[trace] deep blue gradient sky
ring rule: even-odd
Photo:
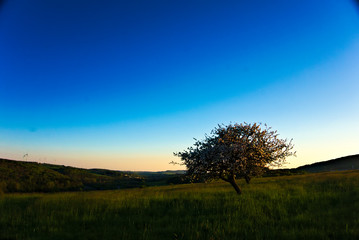
[[[0,157],[20,158],[27,152],[31,160],[53,162],[75,166],[135,170],[157,170],[174,168],[167,163],[173,160],[172,152],[179,151],[192,144],[192,137],[199,138],[219,123],[240,122],[266,122],[283,133],[283,137],[294,138],[299,154],[289,167],[349,154],[359,153],[358,134],[358,106],[359,18],[353,1],[322,0],[224,1],[77,1],[13,0],[4,2],[0,12]],[[327,143],[329,131],[333,141]]]

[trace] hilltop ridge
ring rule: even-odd
[[[0,159],[0,192],[47,192],[68,191],[91,190],[100,190],[124,188],[141,186],[144,182],[143,177],[133,173],[124,172],[101,169],[84,169],[60,165],[56,165],[44,163],[28,162],[4,159]]]
[[[359,169],[359,154],[355,154],[357,155],[351,155],[338,158],[326,161],[323,161],[298,167],[296,170],[310,172],[316,173],[314,172],[334,171],[353,170],[355,170]]]

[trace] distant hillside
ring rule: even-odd
[[[147,177],[148,176],[159,176],[166,175],[171,176],[181,174],[185,174],[186,172],[186,170],[168,170],[164,171],[159,171],[155,172],[147,171],[138,171],[132,172],[141,176]]]
[[[104,190],[135,187],[150,186],[155,186],[172,184],[187,183],[188,179],[184,176],[186,171],[182,170],[174,171],[146,172],[125,172],[102,169],[83,169],[58,165],[10,160],[0,158],[0,192],[47,192],[68,191],[91,190]],[[295,169],[286,169],[268,170],[263,177],[269,177],[285,175],[302,174],[306,172],[316,172],[335,171],[359,169],[359,154],[311,164],[299,167]]]
[[[0,159],[0,192],[46,192],[67,191],[90,190],[99,190],[125,188],[142,186],[144,183],[144,179],[138,175],[130,173],[100,169],[85,169],[49,164],[44,164],[33,162],[16,161],[14,160]]]
[[[141,176],[145,178],[146,185],[153,186],[158,186],[163,185],[174,184],[189,183],[188,179],[184,177],[186,172],[185,170],[169,170],[165,171],[161,171],[155,172],[144,171],[132,172],[134,173]]]
[[[359,169],[359,154],[355,155],[353,155],[339,158],[331,160],[320,162],[319,162],[312,164],[306,165],[296,168],[296,170],[300,171],[311,172],[315,173],[316,172],[333,171],[352,170]]]

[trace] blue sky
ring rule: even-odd
[[[176,159],[171,153],[185,149],[193,143],[193,137],[201,138],[219,123],[240,122],[258,122],[267,123],[279,132],[283,138],[293,138],[298,157],[289,159],[287,168],[347,155],[359,153],[359,116],[358,109],[359,66],[359,13],[351,0],[266,1],[262,0],[244,1],[52,1],[37,0],[33,1],[13,0],[4,2],[0,10],[0,157],[20,160],[26,152],[29,160],[90,168],[95,167],[124,170],[161,170],[178,168],[167,163]]]

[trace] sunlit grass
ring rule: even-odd
[[[254,179],[250,186],[240,182],[244,193],[239,197],[228,183],[217,182],[209,184],[192,184],[109,191],[60,193],[54,194],[9,194],[0,196],[0,238],[11,239],[354,239],[359,238],[359,171],[302,175],[298,176]]]

